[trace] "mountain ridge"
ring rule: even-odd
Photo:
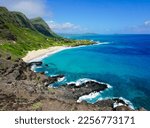
[[[37,31],[47,36],[54,37],[58,37],[58,35],[57,35],[53,32],[45,21],[40,17],[36,17],[36,18],[30,20],[33,25]]]
[[[21,58],[25,56],[28,52],[29,51],[41,49],[43,49],[54,46],[74,46],[81,45],[92,44],[92,42],[88,41],[77,41],[69,39],[64,38],[60,36],[53,32],[46,22],[40,17],[35,18],[33,19],[29,19],[21,12],[10,11],[6,8],[4,7],[0,7],[0,50],[0,54],[10,54],[14,59],[17,58]]]
[[[18,26],[16,27],[21,27],[28,28],[34,31],[40,32],[42,34],[46,36],[53,37],[58,37],[58,35],[53,32],[45,21],[40,17],[32,19],[31,20],[26,17],[23,13],[14,11],[10,11],[6,8],[4,7],[0,7],[0,18],[1,16],[0,22],[1,24],[6,23],[12,24]]]

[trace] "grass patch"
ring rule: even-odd
[[[36,102],[38,103],[34,103],[32,106],[33,111],[34,110],[38,110],[38,109],[42,108],[42,103],[40,102]]]

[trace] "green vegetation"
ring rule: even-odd
[[[36,102],[38,103],[34,103],[32,106],[32,110],[40,110],[38,109],[42,108],[42,103],[40,102]]]
[[[60,37],[52,31],[47,24],[42,18],[38,17],[37,18],[31,19],[31,23],[33,24],[37,31],[38,31],[46,36],[53,37]]]
[[[6,8],[2,7],[0,7],[0,50],[0,54],[9,54],[11,55],[13,59],[20,58],[26,55],[28,51],[36,50],[50,47],[51,46],[63,46],[61,45],[70,46],[74,46],[91,44],[92,42],[84,40],[80,41],[65,39],[59,36],[53,32],[42,18],[37,18],[30,20],[23,14],[19,12],[9,12]]]

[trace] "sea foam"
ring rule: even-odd
[[[79,99],[77,101],[77,103],[81,103],[83,101],[87,99],[90,99],[91,100],[99,95],[99,92],[93,92],[88,95],[86,95],[79,97]]]
[[[130,108],[134,110],[135,109],[132,103],[128,100],[122,97],[118,97],[120,98],[116,97],[114,97],[111,99],[118,98],[119,99],[124,101]],[[113,108],[116,108],[118,106],[122,106],[124,104],[115,102],[113,105]]]
[[[75,84],[76,86],[80,86],[82,84],[90,81],[95,82],[100,84],[104,84],[107,85],[107,88],[112,88],[112,86],[110,84],[102,82],[97,81],[92,79],[87,78],[83,78],[81,79],[80,79],[75,82],[68,82],[67,85],[71,84]]]

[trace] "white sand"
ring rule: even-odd
[[[38,50],[29,51],[27,55],[25,57],[21,58],[26,62],[36,61],[37,60],[38,61],[43,58],[49,55],[51,55],[55,53],[69,48],[70,47],[60,46],[53,46],[55,47],[50,47],[46,49],[42,49]]]

